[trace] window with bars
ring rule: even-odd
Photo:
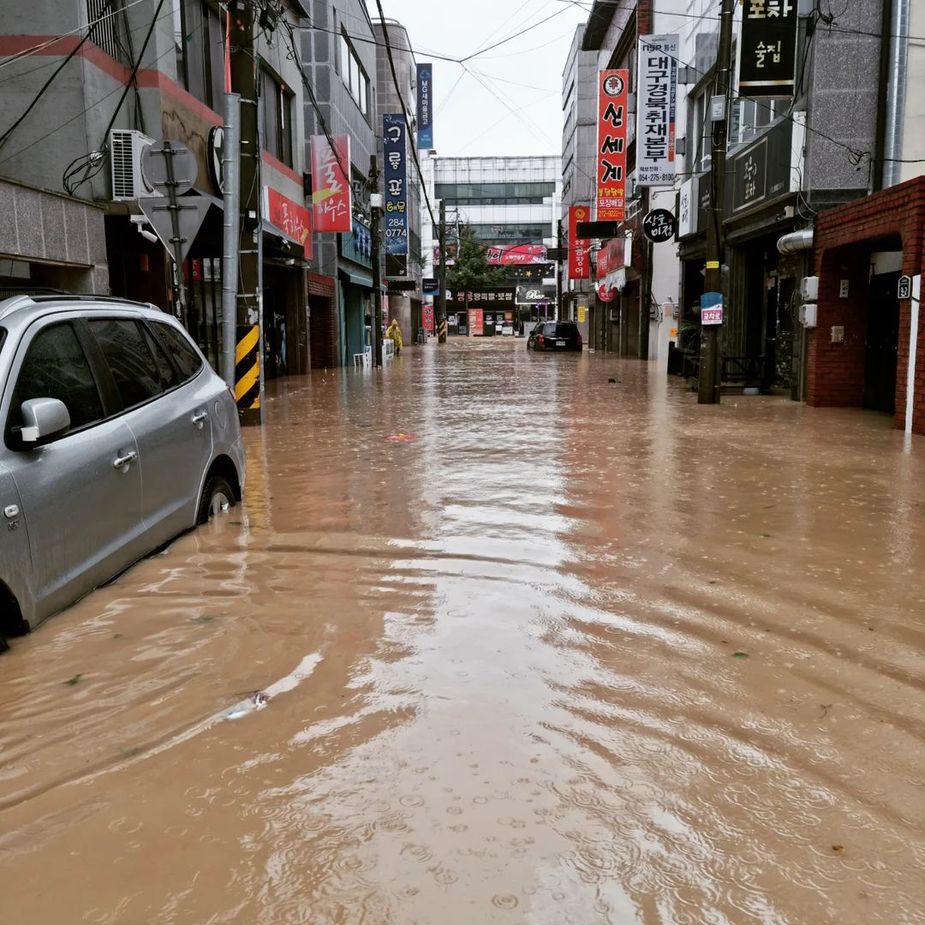
[[[123,4],[122,0],[87,0],[87,26],[92,30],[91,41],[111,57],[127,66],[131,66],[128,37]]]

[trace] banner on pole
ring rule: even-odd
[[[627,121],[628,97],[628,71],[624,69],[599,71],[598,94],[599,105],[596,219],[621,221],[625,218]]]
[[[417,149],[428,150],[434,148],[433,123],[433,87],[432,64],[417,64]]]
[[[638,50],[637,115],[637,183],[641,186],[673,186],[676,174],[676,104],[679,39],[678,35],[652,35],[640,37]]]
[[[312,206],[315,232],[352,232],[352,187],[345,172],[350,170],[350,136],[345,134],[333,137],[333,148],[325,135],[311,137],[313,197]]]
[[[744,0],[741,37],[739,47],[739,95],[743,97],[788,97],[793,95],[796,54],[798,15],[797,0]]]
[[[577,227],[578,223],[588,221],[590,210],[586,205],[576,205],[569,208],[568,274],[568,279],[590,279],[590,240],[579,239]]]
[[[391,267],[395,272],[386,275],[405,275],[408,250],[407,166],[406,127],[403,113],[393,114],[384,114],[383,119],[385,229],[384,238],[387,267]],[[397,272],[404,265],[405,272]]]

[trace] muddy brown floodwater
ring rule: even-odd
[[[784,399],[727,397],[720,407],[697,408],[694,396],[638,363],[593,357],[527,355],[522,341],[500,340],[418,348],[379,374],[348,369],[289,381],[271,390],[265,429],[249,431],[248,502],[222,523],[194,532],[47,623],[0,660],[0,922],[30,925],[165,923],[476,925],[483,923],[697,925],[921,925],[925,920],[925,438],[906,445],[886,417],[862,412],[813,410]]]

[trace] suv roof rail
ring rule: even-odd
[[[151,303],[146,303],[108,295],[101,295],[78,293],[64,293],[56,294],[45,293],[14,296],[6,300],[0,300],[0,318],[6,317],[15,312],[31,305],[50,303],[57,303],[66,308],[70,302],[72,308],[90,302],[96,302],[135,307],[158,308]]]

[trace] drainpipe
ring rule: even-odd
[[[877,192],[883,189],[886,173],[886,142],[890,89],[891,53],[893,42],[890,37],[893,18],[894,0],[882,0],[881,37],[879,55],[879,82],[878,103],[875,128],[875,158],[871,171],[870,184],[871,192]]]
[[[888,0],[887,4],[891,10],[890,31],[893,37],[890,42],[890,55],[889,66],[890,78],[887,93],[887,123],[884,150],[883,186],[888,187],[898,184],[901,173],[901,164],[897,162],[902,156],[903,125],[908,67],[909,0]]]

